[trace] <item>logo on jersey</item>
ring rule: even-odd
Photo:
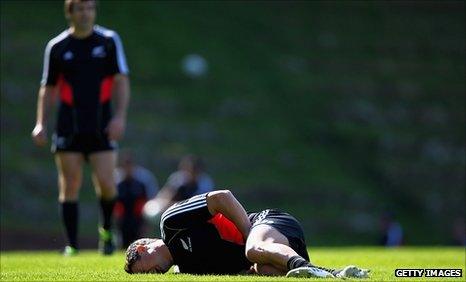
[[[187,237],[188,243],[182,239],[180,237],[180,240],[184,249],[190,252],[192,252],[192,247],[190,237]]]
[[[254,226],[261,224],[269,224],[269,225],[274,223],[274,221],[269,219],[266,219],[266,216],[269,214],[270,210],[268,209],[261,212],[260,213],[257,217],[253,225]]]
[[[92,49],[92,57],[101,58],[105,57],[106,56],[106,52],[105,51],[104,46],[97,46]]]
[[[53,137],[52,137],[56,147],[60,149],[62,149],[66,147],[66,138],[64,137],[54,135]]]
[[[63,56],[63,60],[67,61],[72,59],[74,58],[74,54],[70,51],[68,51],[64,53]]]

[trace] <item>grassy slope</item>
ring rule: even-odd
[[[103,257],[91,251],[85,251],[77,257],[65,258],[54,252],[5,252],[1,254],[1,279],[7,281],[18,281],[22,280],[33,281],[75,280],[86,281],[184,281],[274,281],[285,279],[281,278],[272,279],[267,277],[216,276],[166,275],[128,275],[123,271],[122,266],[124,259],[123,254],[119,253],[111,257]],[[396,280],[393,273],[395,268],[462,268],[465,272],[465,255],[464,248],[412,248],[390,249],[355,247],[353,248],[313,248],[309,250],[314,263],[321,265],[340,267],[351,264],[371,269],[371,281]],[[399,281],[406,281],[411,279],[403,278]],[[449,278],[448,281],[462,281]],[[426,278],[427,281],[434,281]],[[286,281],[293,281],[291,278]]]
[[[180,155],[191,151],[203,155],[219,187],[232,188],[248,208],[279,207],[298,216],[315,244],[376,243],[377,215],[387,208],[400,211],[400,219],[405,226],[408,243],[447,243],[451,219],[462,211],[464,198],[458,192],[464,185],[464,164],[434,165],[420,155],[421,148],[430,140],[434,145],[446,143],[452,152],[463,146],[464,132],[461,122],[464,116],[464,37],[464,15],[461,8],[393,6],[384,8],[371,3],[344,6],[317,2],[282,4],[278,3],[212,2],[101,1],[98,22],[118,31],[123,39],[131,71],[133,96],[129,115],[128,134],[122,145],[135,148],[140,161],[156,173],[161,183],[175,166]],[[56,210],[56,176],[53,162],[48,150],[34,148],[29,137],[34,118],[37,88],[41,70],[43,49],[47,40],[65,27],[61,4],[54,1],[1,1],[1,129],[1,183],[2,227],[30,229],[30,222],[41,222],[46,234],[52,230],[60,232]],[[203,54],[210,63],[210,74],[205,78],[195,82],[182,75],[179,64],[183,56],[192,52]],[[87,173],[82,194],[82,233],[95,234],[97,208]],[[358,222],[344,226],[345,234],[339,232],[346,221],[339,221],[342,214],[362,221],[362,229],[353,228]],[[422,121],[431,112],[439,112],[440,122],[434,124]]]

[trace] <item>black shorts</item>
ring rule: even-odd
[[[252,225],[251,229],[259,225],[263,224],[271,226],[277,230],[287,238],[289,242],[290,247],[306,260],[309,261],[309,257],[305,241],[304,234],[303,230],[299,222],[294,217],[287,213],[274,209],[267,209],[257,213],[253,213],[249,215]]]
[[[52,147],[51,149],[52,153],[61,152],[77,152],[82,153],[87,160],[88,155],[96,152],[105,151],[110,151],[114,150],[118,148],[117,142],[109,140],[107,136],[108,135],[96,133],[94,134],[76,134],[68,136],[60,136],[55,133],[52,137]]]

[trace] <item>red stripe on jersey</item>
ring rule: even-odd
[[[240,245],[244,245],[243,235],[241,233],[235,225],[228,219],[222,214],[218,213],[211,219],[208,222],[214,225],[216,228],[221,238],[224,240],[235,243]]]
[[[109,76],[105,78],[104,78],[102,82],[101,81],[100,94],[100,102],[102,103],[106,102],[110,100],[112,95],[113,80],[113,76]]]
[[[146,202],[146,198],[145,197],[141,197],[137,199],[134,204],[133,213],[135,216],[140,217],[142,216],[143,209]]]
[[[124,203],[117,201],[114,207],[113,214],[116,218],[122,218],[125,212],[125,208],[123,204]]]
[[[60,98],[62,102],[71,106],[73,105],[73,95],[71,86],[65,79],[63,75],[60,75],[58,81],[58,87],[60,94]]]

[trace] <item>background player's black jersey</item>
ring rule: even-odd
[[[166,210],[162,216],[160,225],[163,239],[174,259],[174,262],[179,268],[182,273],[205,274],[209,273],[216,274],[235,274],[244,270],[248,270],[251,264],[245,256],[245,247],[242,235],[233,223],[220,214],[213,216],[208,211],[206,199],[207,193],[199,195],[178,203]]]
[[[45,51],[43,75],[41,85],[56,85],[59,91],[60,101],[57,120],[56,131],[59,136],[68,136],[73,134],[100,133],[107,125],[111,117],[111,99],[113,79],[114,74],[118,73],[127,74],[128,70],[122,45],[118,35],[113,31],[95,25],[92,35],[82,39],[72,37],[67,29],[48,43]]]

